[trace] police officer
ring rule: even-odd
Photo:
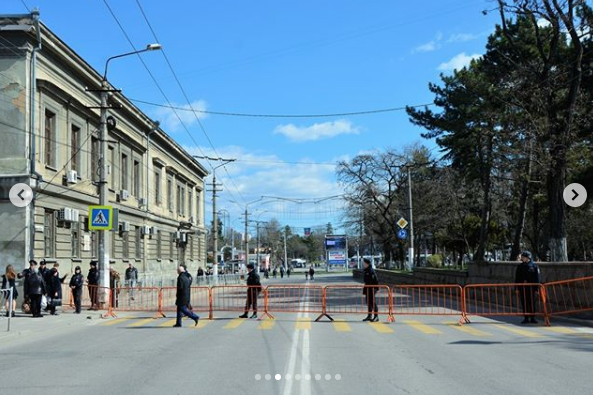
[[[72,291],[75,307],[75,314],[81,314],[81,303],[82,293],[84,282],[84,278],[80,266],[76,266],[74,275],[71,278],[69,285]]]
[[[524,251],[521,255],[521,261],[516,270],[515,283],[520,284],[541,284],[541,279],[540,270],[537,264],[533,262],[531,253],[528,251]],[[525,316],[522,324],[534,323],[534,324],[538,323],[534,315],[536,311],[537,299],[539,292],[539,287],[536,285],[529,285],[525,286],[517,286],[516,292],[519,293],[519,297],[521,301],[522,308]]]
[[[363,278],[365,287],[363,289],[363,293],[366,298],[368,310],[368,316],[362,321],[379,322],[378,313],[378,306],[376,300],[376,293],[378,290],[377,285],[379,284],[378,279],[376,273],[373,268],[370,260],[364,257],[363,262]]]
[[[30,300],[31,305],[30,306],[31,312],[34,318],[38,318],[43,317],[41,313],[41,301],[42,297],[46,292],[44,278],[40,273],[36,261],[31,261],[30,266],[30,271],[29,275],[25,278],[25,287]]]
[[[247,266],[248,274],[246,282],[248,287],[247,292],[247,298],[246,302],[245,311],[243,315],[239,316],[239,318],[248,318],[249,310],[251,306],[253,309],[253,315],[249,318],[257,318],[257,301],[259,293],[262,288],[259,276],[254,269],[254,265],[250,263]]]

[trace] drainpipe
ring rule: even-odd
[[[159,129],[160,122],[156,120],[151,128],[147,133],[146,160],[146,192],[145,196],[146,200],[146,207],[145,205],[146,215],[144,223],[146,225],[146,220],[148,216],[149,211],[150,199],[150,179],[151,175],[150,158],[149,150],[150,150],[151,135]],[[146,274],[148,270],[148,248],[146,248],[146,242],[144,246],[143,265],[143,270]]]
[[[37,180],[35,190],[39,185],[43,180],[42,175],[36,171],[36,138],[35,131],[36,93],[36,53],[42,49],[42,45],[39,18],[40,11],[36,8],[31,11],[31,17],[35,24],[37,46],[33,47],[30,63],[30,96],[29,100],[30,106],[29,112],[30,118],[30,176],[35,176]],[[36,194],[33,194],[33,199],[29,205],[29,260],[34,259],[35,235],[35,202]]]

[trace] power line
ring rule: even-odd
[[[20,0],[22,4],[30,14],[31,11],[30,9],[24,0]]]
[[[262,114],[252,113],[230,112],[203,110],[197,110],[192,108],[188,108],[176,106],[170,107],[172,106],[165,105],[143,100],[130,98],[131,101],[157,107],[173,109],[181,111],[186,111],[203,114],[227,116],[240,117],[274,118],[321,118],[340,117],[351,116],[368,115],[384,113],[404,111],[407,108],[413,108],[426,107],[435,105],[434,102],[409,106],[387,108],[381,109],[366,110],[349,112],[318,114]]]

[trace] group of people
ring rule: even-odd
[[[285,269],[283,265],[278,268],[277,266],[272,269],[272,275],[275,280],[278,276],[278,272],[280,274],[280,278],[284,278],[285,273],[286,275],[289,279],[292,271],[292,270],[290,266]],[[269,280],[269,272],[270,274],[269,268],[265,268],[264,271],[264,277]]]

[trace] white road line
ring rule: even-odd
[[[309,361],[310,348],[309,335],[310,331],[306,330],[307,331],[303,331],[302,353],[301,356],[301,370],[303,377],[301,381],[301,395],[311,395],[311,381],[304,378],[308,374],[315,375],[311,372],[310,359]],[[311,376],[311,380],[314,378]]]
[[[286,395],[291,395],[292,389],[292,384],[294,380],[294,375],[299,341],[300,331],[294,330],[290,354],[288,366],[285,373],[284,378],[286,378],[286,375],[289,374],[291,375],[290,380],[284,380],[285,384],[283,394]]]

